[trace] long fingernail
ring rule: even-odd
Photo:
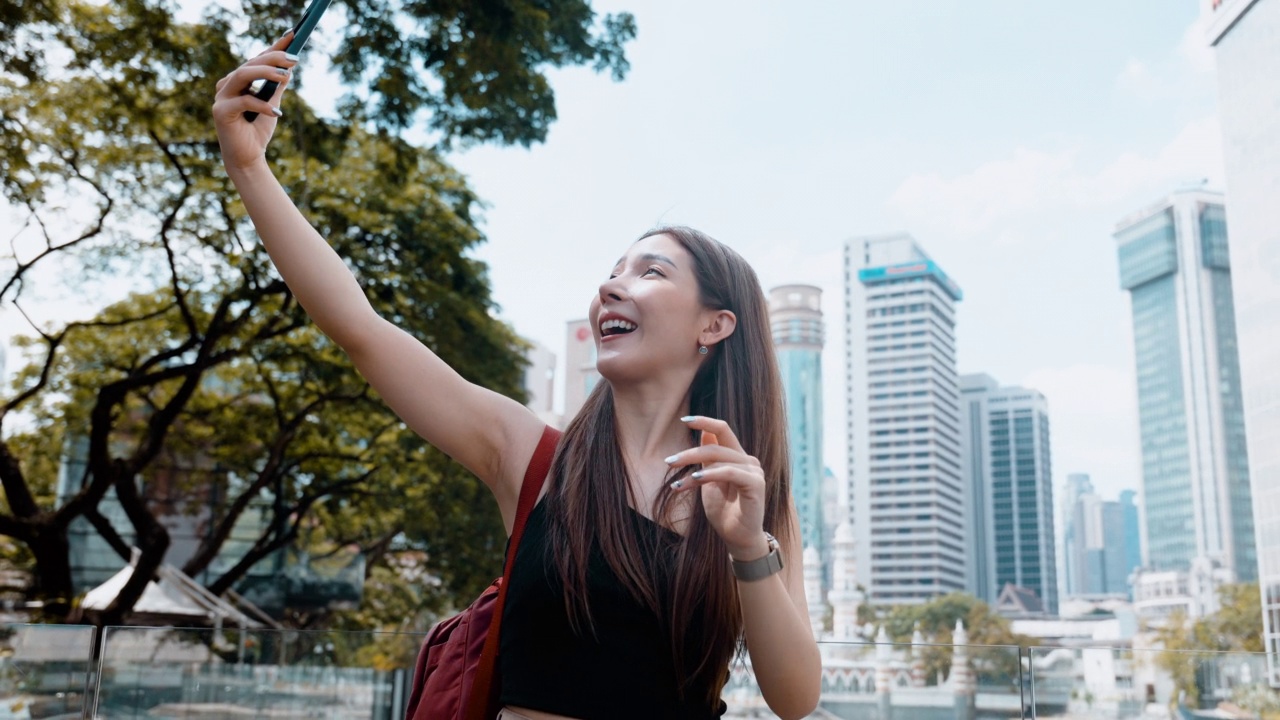
[[[681,422],[690,422],[696,419],[697,416],[690,415],[679,418]]]
[[[290,62],[298,62],[300,58],[295,54],[288,53],[285,55],[285,59]]]
[[[691,477],[695,479],[699,479],[703,477],[704,471],[699,470],[691,473]]]
[[[289,70],[285,68],[280,68],[275,68],[277,74],[283,76],[289,76]]]
[[[283,113],[279,108],[273,107],[272,109],[272,113],[277,117],[282,117]]]
[[[680,489],[683,485],[683,480],[676,480],[669,484],[672,489],[676,490]]]
[[[680,454],[676,454],[668,457],[664,459],[665,463],[669,464],[673,463],[679,458]]]

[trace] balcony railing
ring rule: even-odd
[[[334,720],[398,720],[403,717],[419,634],[344,632],[266,631],[40,625],[0,625],[0,718],[326,718]],[[1088,647],[1035,647],[823,642],[822,700],[813,717],[865,720],[982,720],[999,718],[1191,720],[1195,718],[1280,719],[1278,698],[1268,684],[1264,654],[1171,652],[1155,649]],[[748,665],[735,665],[723,694],[731,718],[771,718]]]

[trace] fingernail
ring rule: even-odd
[[[285,68],[275,68],[278,75],[285,76],[289,76],[289,70]]]
[[[279,108],[273,107],[272,109],[272,113],[277,117],[282,117],[283,113]]]
[[[685,416],[680,418],[681,422],[690,422],[696,419],[697,416],[689,415],[690,416]]]
[[[675,454],[664,459],[664,462],[668,464],[674,463],[679,457],[679,454]]]
[[[285,59],[290,62],[298,62],[300,58],[295,54],[289,53],[285,55]]]
[[[699,479],[703,477],[704,473],[700,470],[692,472],[691,477],[695,479]]]
[[[676,490],[680,489],[683,485],[683,480],[676,480],[669,484],[671,488]]]

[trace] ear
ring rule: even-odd
[[[704,327],[699,336],[699,344],[710,347],[717,344],[733,334],[736,328],[736,315],[728,310],[717,310],[709,312],[704,322]]]

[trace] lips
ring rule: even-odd
[[[628,334],[632,332],[638,328],[638,324],[631,320],[618,314],[610,312],[606,312],[600,316],[599,325],[600,336],[602,340]]]

